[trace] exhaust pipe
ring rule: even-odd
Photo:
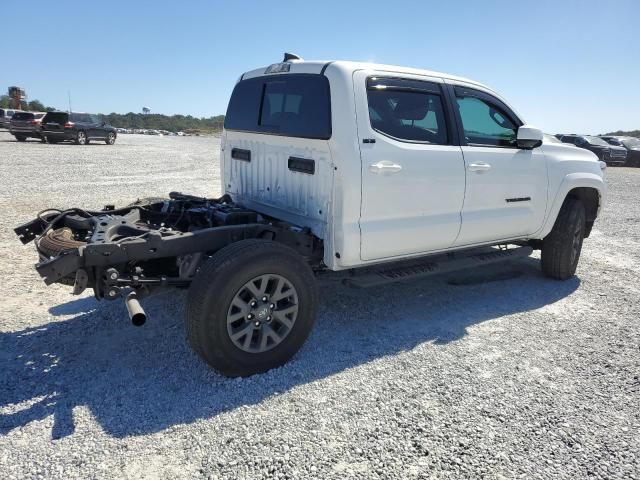
[[[125,300],[125,302],[131,322],[136,326],[142,326],[146,321],[146,315],[138,299],[138,294],[134,291],[128,294]]]

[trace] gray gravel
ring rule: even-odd
[[[43,478],[401,478],[640,478],[640,252],[640,170],[609,169],[610,202],[585,245],[577,277],[563,283],[542,278],[536,258],[461,278],[437,278],[363,291],[324,284],[318,322],[306,345],[290,364],[263,375],[237,380],[224,379],[204,366],[186,345],[183,323],[184,293],[172,293],[150,299],[146,304],[150,320],[142,329],[130,326],[122,302],[96,302],[89,294],[74,298],[66,286],[45,287],[33,270],[34,250],[20,245],[10,228],[31,218],[42,207],[78,206],[95,207],[180,190],[200,195],[219,194],[216,138],[121,136],[114,147],[98,144],[88,146],[20,144],[0,132],[0,165],[2,169],[0,246],[2,282],[0,308],[0,477],[8,479]]]

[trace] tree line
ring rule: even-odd
[[[48,111],[53,111],[57,110],[54,107],[46,106],[38,100],[33,100],[29,102],[22,100],[21,103],[21,108],[22,110],[43,112]],[[2,95],[0,98],[0,108],[12,108],[12,103],[11,98],[7,95]]]
[[[625,131],[619,130],[618,131],[607,133],[604,135],[621,136],[628,136],[640,138],[640,130]]]
[[[208,118],[200,118],[189,115],[174,115],[170,116],[161,114],[146,114],[130,112],[125,114],[112,113],[108,114],[97,114],[100,118],[112,126],[120,128],[164,130],[175,132],[181,131],[190,132],[213,132],[221,130],[224,122],[224,115],[213,116]],[[21,101],[21,109],[27,111],[56,111],[54,107],[46,106],[38,100],[28,101]],[[0,98],[0,108],[12,108],[11,98],[7,95],[2,95]]]
[[[224,119],[224,115],[213,116],[208,118],[199,118],[188,115],[175,115],[169,116],[161,114],[143,114],[130,112],[126,114],[111,113],[109,114],[98,114],[100,118],[112,126],[120,128],[166,130],[175,132],[182,131],[188,132],[197,131],[210,132],[222,130]]]

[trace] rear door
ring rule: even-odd
[[[461,140],[467,174],[467,180],[464,206],[462,210],[462,227],[455,245],[461,246],[520,237],[533,233],[541,227],[545,216],[547,201],[547,162],[542,149],[524,150],[516,146],[517,129],[522,123],[512,111],[502,101],[486,92],[457,84],[453,89],[463,136]]]
[[[34,114],[29,112],[16,112],[13,116],[10,123],[11,129],[19,132],[32,131],[33,129],[32,121],[34,118]]]
[[[62,112],[48,112],[43,118],[42,124],[42,128],[45,133],[48,131],[55,132],[64,132],[64,126],[69,118],[69,114]]]
[[[359,71],[353,76],[361,162],[362,193],[360,222],[361,238],[361,259],[374,260],[417,254],[446,248],[452,245],[459,232],[465,185],[465,167],[460,147],[455,145],[451,115],[446,99],[442,81],[438,78]]]
[[[92,138],[101,139],[106,139],[106,130],[102,121],[95,115],[87,115],[90,122],[89,126],[90,132],[89,136]]]

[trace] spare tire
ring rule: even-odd
[[[39,239],[37,246],[39,252],[48,257],[55,257],[64,251],[74,249],[86,245],[86,242],[79,241],[74,239],[72,229],[65,227],[60,229],[51,230]]]

